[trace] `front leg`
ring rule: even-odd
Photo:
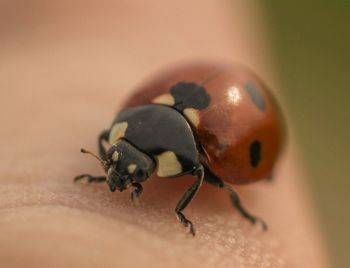
[[[105,141],[109,142],[108,141],[109,135],[109,130],[103,130],[99,136],[98,141],[99,154],[101,158],[101,159],[106,160],[107,156],[107,153],[104,147],[102,142]]]
[[[138,202],[139,198],[143,191],[143,188],[141,184],[137,183],[132,183],[132,187],[134,187],[134,189],[131,194],[131,198],[134,204],[137,205],[138,205]]]
[[[204,177],[204,169],[202,165],[201,165],[195,170],[194,175],[198,177],[197,178],[196,182],[192,184],[190,188],[186,191],[178,203],[175,209],[175,212],[181,224],[185,227],[190,227],[190,232],[194,237],[195,235],[195,230],[194,226],[192,222],[186,218],[182,212],[187,206],[191,201],[199,189],[202,184]]]
[[[79,175],[74,178],[74,182],[77,182],[85,178],[86,178],[89,183],[95,182],[97,183],[104,182],[106,181],[106,177],[104,176],[93,176],[89,174],[83,174]]]

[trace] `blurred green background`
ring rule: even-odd
[[[333,257],[334,267],[350,267],[350,215],[349,211],[350,199],[350,165],[349,161],[350,151],[350,35],[350,1],[289,1],[267,0],[262,2],[267,22],[276,63],[278,74],[281,79],[285,97],[292,122],[296,129],[296,134],[303,154],[305,166],[309,168],[310,178],[309,185],[313,192],[313,198],[319,211],[320,226],[326,235],[326,241]]]

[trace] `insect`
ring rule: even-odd
[[[106,176],[95,176],[83,174],[76,177],[75,181],[85,178],[90,182],[107,182],[111,191],[123,191],[128,188],[132,189],[131,198],[136,203],[143,190],[142,185],[154,172],[159,177],[175,178],[184,175],[193,175],[196,179],[183,195],[174,210],[182,226],[188,227],[191,234],[195,235],[194,224],[182,213],[199,190],[204,181],[227,191],[233,204],[244,217],[254,224],[259,222],[265,230],[267,226],[261,219],[250,214],[241,204],[239,197],[231,184],[246,184],[271,177],[274,166],[282,146],[283,133],[277,105],[263,83],[249,71],[241,67],[216,64],[192,64],[182,66],[160,74],[136,91],[125,104],[115,118],[110,128],[102,132],[98,138],[99,156],[83,149],[82,152],[91,154],[100,161],[105,171]],[[104,148],[103,142],[107,142],[109,146],[108,150]]]

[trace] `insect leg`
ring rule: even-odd
[[[94,176],[87,174],[83,174],[79,175],[74,178],[74,182],[76,182],[82,180],[83,178],[87,178],[87,180],[90,184],[92,182],[96,182],[98,183],[106,181],[106,177],[104,176]]]
[[[186,218],[182,212],[187,206],[191,201],[199,189],[202,184],[204,177],[204,169],[202,165],[200,165],[195,171],[194,173],[197,177],[197,179],[184,194],[178,203],[175,209],[175,212],[181,224],[186,227],[190,227],[190,232],[194,237],[195,233],[195,229],[192,222]]]
[[[100,156],[103,160],[106,160],[107,155],[105,154],[107,154],[105,149],[102,143],[104,141],[108,141],[109,135],[109,130],[104,130],[104,132],[103,130],[99,136],[98,141],[99,154]]]
[[[243,217],[244,217],[248,220],[253,224],[260,223],[263,229],[263,230],[267,230],[267,226],[265,222],[261,219],[249,213],[242,205],[239,197],[236,191],[229,185],[225,183],[218,177],[214,174],[207,168],[205,170],[205,176],[204,180],[208,183],[211,184],[216,187],[220,188],[224,188],[229,194],[230,200],[234,207],[236,207]]]
[[[133,192],[131,194],[131,198],[133,202],[133,203],[137,205],[138,204],[138,200],[143,191],[143,188],[141,184],[139,183],[132,183],[132,185],[134,188]]]

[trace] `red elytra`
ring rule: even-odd
[[[123,109],[152,103],[154,99],[161,95],[168,93],[171,87],[180,82],[193,82],[205,88],[211,99],[208,107],[199,111],[199,125],[193,128],[198,143],[204,151],[205,160],[214,174],[226,181],[236,184],[245,184],[268,178],[272,175],[274,165],[281,150],[283,141],[283,126],[278,107],[273,97],[263,82],[248,70],[239,66],[200,63],[180,66],[159,74],[136,90],[125,103]]]

